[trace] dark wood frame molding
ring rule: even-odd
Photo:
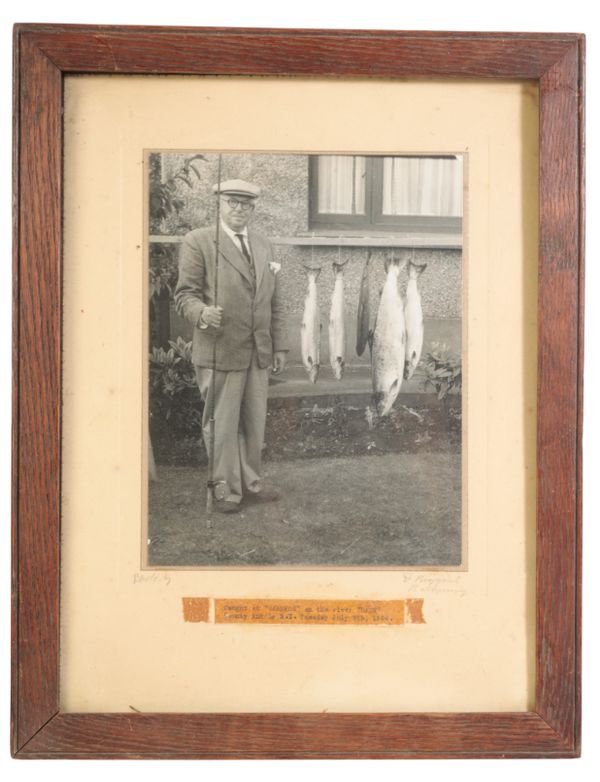
[[[17,25],[14,34],[14,206],[13,619],[12,753],[18,757],[272,758],[515,757],[573,757],[579,754],[580,723],[581,457],[583,326],[583,99],[584,37],[572,34],[530,34],[114,27]],[[59,580],[60,570],[62,123],[63,76],[70,74],[157,74],[295,75],[400,78],[530,79],[540,86],[540,116],[537,478],[537,654],[535,710],[527,713],[373,714],[68,714],[59,711]]]

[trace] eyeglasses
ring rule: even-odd
[[[224,199],[232,211],[239,207],[241,211],[245,212],[249,210],[254,208],[254,204],[250,201],[242,201],[235,198],[226,198]]]

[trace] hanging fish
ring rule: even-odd
[[[369,328],[367,336],[367,343],[369,347],[371,362],[373,358],[373,351],[374,333],[376,328],[377,322],[377,311],[372,323]],[[379,307],[383,290],[383,287],[380,287],[377,302],[377,307]]]
[[[371,257],[371,251],[369,251],[367,257],[364,267],[361,282],[357,315],[356,353],[361,357],[370,338],[370,284],[369,265]]]
[[[321,269],[305,266],[308,277],[308,290],[305,302],[301,328],[301,349],[303,363],[308,373],[311,382],[316,384],[320,366],[320,342],[322,325],[320,321],[320,314],[318,298],[317,279]]]
[[[379,305],[373,340],[372,372],[373,390],[378,414],[381,418],[389,413],[402,385],[405,360],[406,344],[406,333],[403,301],[398,289],[398,276],[405,263],[393,258],[386,265],[387,274]]]
[[[411,261],[408,265],[408,280],[406,292],[405,314],[406,332],[406,352],[404,374],[406,380],[411,378],[420,360],[423,344],[424,330],[423,315],[420,295],[417,284],[417,280],[426,268],[427,264],[418,265]]]
[[[330,362],[335,378],[341,380],[344,372],[345,362],[345,322],[344,279],[343,269],[348,260],[341,262],[338,256],[338,262],[333,264],[333,269],[335,278],[331,304],[329,323],[329,354]]]

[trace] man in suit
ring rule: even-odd
[[[279,499],[278,492],[263,486],[261,460],[266,418],[269,367],[277,374],[285,368],[287,350],[284,335],[284,313],[271,243],[267,238],[247,227],[261,190],[255,185],[241,180],[229,180],[213,187],[213,191],[220,200],[218,283],[216,272],[216,227],[210,227],[193,230],[186,235],[181,247],[178,281],[175,292],[175,305],[178,313],[194,326],[192,356],[198,384],[204,403],[203,430],[206,447],[210,448],[210,409],[214,405],[214,466],[213,487],[216,510],[225,513],[237,513],[243,497],[245,502],[270,502]]]

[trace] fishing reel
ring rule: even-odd
[[[208,481],[207,484],[209,490],[212,491],[213,498],[218,501],[225,500],[228,495],[228,486],[225,481],[219,480],[221,481]]]

